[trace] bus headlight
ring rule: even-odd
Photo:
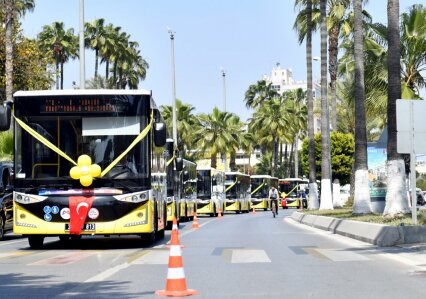
[[[29,204],[36,203],[44,201],[44,200],[48,198],[46,196],[42,196],[30,194],[26,194],[15,192],[14,193],[14,200],[19,203],[22,204]]]
[[[118,195],[112,196],[116,199],[120,201],[131,203],[140,203],[148,200],[149,196],[149,191],[144,191],[142,192],[132,193],[120,195]]]

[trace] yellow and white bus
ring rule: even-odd
[[[180,176],[180,180],[181,192],[181,203],[180,207],[181,209],[180,214],[181,220],[186,221],[192,220],[196,211],[197,191],[197,178],[196,163],[183,159],[183,170]]]
[[[208,214],[211,216],[217,216],[219,211],[224,211],[224,172],[209,167],[205,168],[197,168],[197,214]]]
[[[251,208],[260,209],[264,209],[265,211],[270,208],[269,191],[272,186],[278,187],[278,178],[267,175],[253,175],[250,177],[251,185]]]
[[[233,211],[237,213],[248,212],[250,208],[250,176],[239,172],[225,172],[225,192],[226,196],[225,201],[225,211]]]
[[[150,91],[140,90],[50,90],[46,91],[21,91],[14,93],[14,103],[7,103],[6,107],[0,110],[0,130],[9,130],[12,105],[16,123],[14,127],[14,171],[15,175],[14,188],[14,233],[27,236],[31,248],[42,248],[45,236],[57,236],[62,240],[67,240],[72,236],[78,238],[84,235],[139,235],[151,243],[157,238],[163,238],[166,221],[166,184],[164,150],[154,150],[165,146],[166,138],[166,128],[159,111],[156,107]]]

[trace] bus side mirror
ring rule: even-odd
[[[182,171],[183,169],[183,159],[179,157],[176,157],[175,160],[175,165],[176,171]]]
[[[167,136],[166,135],[166,124],[163,122],[157,122],[155,123],[154,124],[154,142],[155,146],[160,147],[164,146],[166,143]]]
[[[189,179],[189,172],[188,171],[184,171],[183,174],[183,179],[184,181],[188,181]]]
[[[3,106],[0,106],[0,131],[5,131],[9,130],[11,122],[11,102],[5,102]]]

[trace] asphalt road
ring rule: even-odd
[[[183,249],[183,260],[187,286],[200,292],[195,298],[354,298],[425,298],[425,288],[426,266],[424,271],[389,257],[393,249],[380,249],[365,243],[313,229],[297,224],[287,217],[292,211],[281,211],[275,220],[269,211],[238,215],[228,214],[221,218],[200,217],[201,229],[192,231],[190,223],[182,225],[179,234]],[[138,238],[85,238],[78,244],[64,245],[55,238],[46,238],[44,249],[31,251],[26,240],[12,235],[0,244],[0,298],[158,298],[154,292],[165,288],[170,250],[164,244],[170,237],[169,231],[164,241],[149,247],[141,247]]]

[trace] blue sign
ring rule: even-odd
[[[50,214],[45,214],[44,217],[45,221],[49,221],[48,222],[52,220],[52,215]]]
[[[43,211],[45,212],[43,213],[49,214],[51,211],[52,210],[50,206],[44,206]]]
[[[53,206],[51,210],[52,214],[58,214],[59,212],[59,207],[57,206]]]

